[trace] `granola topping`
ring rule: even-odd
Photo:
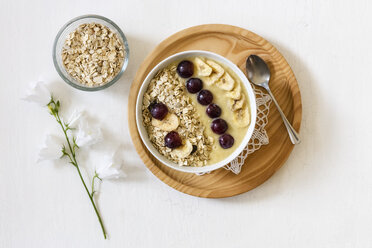
[[[167,158],[181,166],[205,166],[208,162],[214,141],[213,137],[208,137],[205,133],[205,128],[200,120],[194,104],[186,92],[185,85],[179,77],[176,71],[175,65],[160,70],[150,82],[147,90],[144,95],[142,111],[143,115],[143,122],[149,136],[151,142],[158,151]],[[164,138],[169,132],[162,129],[152,124],[152,117],[149,109],[155,102],[160,102],[166,105],[169,111],[168,116],[164,119],[178,117],[179,123],[175,130],[179,135],[183,141],[183,147],[176,149],[172,149],[164,145]]]

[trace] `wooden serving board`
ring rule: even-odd
[[[299,131],[302,115],[302,108],[300,91],[295,77],[289,65],[276,48],[263,38],[247,30],[235,26],[216,24],[209,24],[189,28],[181,31],[169,37],[159,44],[147,57],[139,68],[131,86],[128,107],[128,119],[130,132],[135,148],[146,166],[150,169],[152,173],[162,181],[175,189],[184,193],[200,197],[217,198],[232,196],[246,192],[256,187],[264,182],[280,168],[289,156],[294,146],[290,141],[286,129],[274,104],[271,104],[270,112],[266,128],[269,138],[269,144],[263,146],[257,151],[249,155],[239,175],[233,173],[222,168],[211,173],[201,176],[181,172],[168,168],[153,157],[142,142],[136,127],[135,108],[138,91],[143,81],[152,68],[164,59],[173,54],[188,50],[205,50],[217,53],[227,58],[236,64],[245,73],[245,62],[247,57],[252,54],[260,55],[268,64],[271,72],[270,87],[288,119],[296,130]]]

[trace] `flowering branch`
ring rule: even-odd
[[[125,176],[125,174],[121,169],[123,162],[119,147],[111,156],[106,157],[105,165],[97,169],[94,173],[91,183],[91,191],[88,190],[87,184],[83,178],[76,158],[76,152],[80,147],[93,145],[102,139],[101,129],[91,125],[88,121],[84,120],[82,111],[75,111],[67,122],[63,121],[59,114],[60,104],[59,100],[55,101],[45,84],[41,81],[37,81],[32,85],[30,90],[28,93],[23,99],[27,101],[36,103],[40,106],[43,107],[47,106],[50,114],[53,115],[63,132],[66,142],[63,142],[60,138],[53,135],[48,135],[46,138],[44,147],[40,150],[38,161],[45,160],[54,160],[63,157],[67,157],[70,163],[76,168],[82,183],[88,195],[101,226],[104,237],[106,239],[106,232],[101,217],[94,200],[95,189],[94,189],[96,180],[108,180],[120,178]],[[63,144],[61,150],[61,143]]]
[[[76,158],[76,149],[80,148],[76,143],[75,137],[72,137],[72,142],[71,142],[67,132],[71,129],[68,123],[63,123],[59,115],[60,102],[54,100],[52,96],[51,99],[47,106],[51,115],[53,115],[60,126],[63,132],[68,145],[68,150],[64,145],[62,148],[62,156],[67,156],[69,159],[71,164],[76,168],[82,183],[85,189],[92,204],[102,229],[103,234],[105,239],[107,238],[106,231],[103,224],[102,219],[98,210],[95,203],[93,196],[95,192],[94,189],[94,181],[96,177],[101,180],[96,172],[92,180],[92,189],[90,193],[83,178]]]

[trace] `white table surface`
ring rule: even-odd
[[[285,4],[278,1],[180,1],[75,1],[19,1],[1,0],[0,11],[1,36],[0,41],[1,67],[0,116],[0,247],[246,247],[372,247],[372,158],[371,154],[372,126],[371,96],[372,84],[372,1],[289,1]],[[162,39],[184,28],[205,23],[225,23],[243,27],[259,34],[276,46],[289,62],[298,80],[303,99],[303,117],[301,131],[302,143],[296,147],[285,165],[268,181],[252,191],[232,198],[215,200],[197,198],[178,192],[161,182],[146,169],[133,148],[128,132],[127,115],[127,100],[131,81],[144,58]],[[114,137],[123,143],[127,155],[125,169],[129,177],[119,182],[104,182],[97,198],[110,239],[104,241],[96,217],[74,169],[65,163],[36,163],[37,155],[46,133],[60,133],[53,119],[44,110],[20,100],[30,82],[40,76],[53,83],[65,109],[86,108],[106,130],[106,145]],[[120,26],[128,37],[131,51],[130,63],[127,71],[117,84],[104,91],[92,93],[80,92],[64,84],[54,69],[51,57],[52,43],[57,32],[63,24],[72,18],[86,13],[95,13],[111,18]],[[84,166],[93,167],[94,162]]]

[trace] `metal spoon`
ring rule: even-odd
[[[246,65],[246,69],[248,80],[252,83],[259,86],[265,88],[271,97],[277,108],[281,116],[289,134],[290,139],[293,144],[299,144],[301,140],[300,141],[299,135],[291,125],[282,111],[278,103],[274,97],[269,87],[270,71],[267,65],[264,60],[262,60],[259,56],[255,55],[251,55],[247,58]]]

